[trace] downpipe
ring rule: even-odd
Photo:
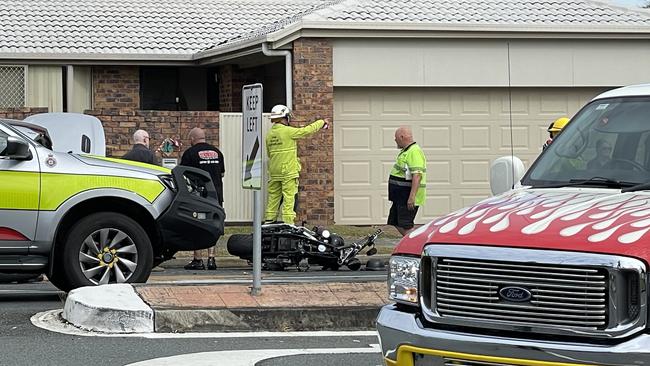
[[[285,79],[286,101],[285,105],[292,111],[292,79],[292,55],[291,51],[287,50],[273,50],[269,49],[268,42],[264,42],[262,45],[262,51],[265,56],[281,56],[285,58]]]

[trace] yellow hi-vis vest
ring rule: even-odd
[[[304,127],[299,128],[288,126],[281,123],[274,123],[271,129],[266,136],[266,149],[269,160],[268,171],[271,180],[283,180],[297,178],[301,169],[301,165],[297,155],[297,140],[308,136],[320,130],[325,124],[325,120],[318,120]]]
[[[420,183],[415,196],[415,205],[420,206],[424,205],[426,198],[426,158],[420,146],[413,142],[408,146],[401,150],[396,159],[396,162],[390,173],[388,185],[390,201],[402,204],[406,204],[411,189],[412,175],[417,174],[421,175]]]

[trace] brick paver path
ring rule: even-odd
[[[222,308],[318,307],[353,306],[381,306],[388,304],[386,282],[371,282],[364,283],[267,284],[262,286],[262,294],[258,296],[251,296],[249,285],[204,285],[182,286],[144,286],[135,288],[145,302],[155,309],[173,308],[177,309],[190,308],[215,309]]]

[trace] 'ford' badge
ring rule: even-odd
[[[510,286],[508,287],[504,287],[499,290],[499,296],[504,300],[514,302],[523,302],[531,300],[532,295],[530,291],[526,289],[521,287]]]

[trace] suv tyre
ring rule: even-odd
[[[142,227],[134,220],[122,214],[111,212],[101,212],[89,215],[77,222],[72,228],[65,241],[61,258],[65,275],[65,282],[72,288],[109,283],[140,282],[145,282],[151,272],[153,261],[153,252],[150,240]]]

